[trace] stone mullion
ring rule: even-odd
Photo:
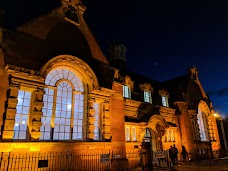
[[[44,90],[35,90],[34,93],[34,100],[31,105],[32,107],[31,112],[32,110],[31,117],[32,124],[31,127],[31,139],[34,140],[38,140],[41,134],[40,129],[40,128],[42,124],[41,119],[43,115],[42,108],[44,104],[43,101]]]
[[[200,135],[200,130],[197,117],[196,115],[194,119],[195,119],[195,122],[197,133],[196,132],[197,141],[200,141],[201,140]]]
[[[205,125],[206,129],[205,127],[206,135],[207,140],[210,140],[210,132],[209,125],[209,121],[208,117],[204,116],[205,118]]]
[[[214,133],[213,121],[211,117],[209,119],[208,117],[209,127],[209,131],[210,135],[209,133],[211,141],[214,141],[215,140]]]
[[[94,124],[95,118],[94,116],[95,112],[94,105],[94,101],[90,100],[89,102],[88,100],[88,129],[87,133],[88,131],[88,137],[87,135],[88,139],[92,140],[93,138],[94,140],[94,135],[95,137],[94,132],[95,127]]]
[[[103,104],[102,119],[102,135],[103,139],[108,140],[109,140],[111,136],[110,135],[110,114],[109,109],[110,111],[110,106],[109,102],[104,102]]]
[[[14,128],[15,122],[16,108],[18,101],[17,96],[18,98],[19,86],[21,86],[16,84],[12,84],[11,83],[9,92],[10,91],[8,99],[8,104],[6,110],[6,118],[4,122],[3,135],[3,139],[12,139],[14,135]]]
[[[191,121],[193,133],[193,139],[195,142],[197,138],[196,137],[195,122],[194,124],[195,120],[194,122],[194,117],[191,113],[190,115]]]

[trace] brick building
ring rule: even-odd
[[[198,78],[198,70],[194,67],[190,68],[185,75],[163,82],[156,81],[126,70],[125,47],[121,44],[115,44],[110,47],[110,60],[105,57],[92,34],[83,17],[86,8],[80,0],[66,1],[62,0],[62,5],[49,13],[39,17],[19,27],[15,30],[0,29],[0,114],[1,136],[0,149],[5,152],[62,151],[69,149],[76,151],[94,151],[105,150],[128,151],[138,151],[142,142],[150,142],[153,150],[167,150],[174,143],[181,152],[181,146],[185,146],[192,158],[199,157],[211,157],[213,150],[215,158],[220,147],[218,132],[212,104],[208,96],[205,92]]]

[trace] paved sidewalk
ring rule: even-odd
[[[153,171],[228,171],[228,164],[216,165],[209,165],[207,166],[203,165],[205,166],[193,164],[184,165],[186,164],[178,164],[178,166],[174,168],[160,167],[154,167]],[[139,168],[132,170],[135,171],[142,171],[142,170],[139,166]]]

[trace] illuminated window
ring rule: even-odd
[[[14,134],[13,139],[26,139],[27,137],[27,132],[28,120],[30,107],[31,93],[32,92],[28,92],[20,90],[19,89],[18,96],[18,103],[16,107],[15,123],[14,128]]]
[[[151,92],[149,91],[144,91],[144,101],[150,103],[152,103]]]
[[[167,107],[169,107],[168,101],[168,97],[164,96],[162,96],[162,106]]]
[[[166,134],[165,141],[168,142],[175,142],[175,134],[174,130],[166,130]]]
[[[200,131],[200,137],[201,141],[209,141],[208,138],[207,126],[207,122],[206,117],[204,112],[203,114],[203,110],[202,112],[200,108],[199,107],[197,116],[198,122],[198,123]]]
[[[100,110],[99,106],[100,107],[99,103],[94,103],[94,107],[95,111],[94,118],[95,118],[94,125],[95,126],[94,133],[95,137],[94,135],[94,140],[99,140],[100,133],[99,128],[100,127],[99,124]]]
[[[132,134],[132,141],[137,141],[136,134],[136,128],[134,127],[132,127],[132,132],[131,130]]]
[[[130,129],[127,125],[125,129],[126,133],[125,131],[126,141],[130,141]]]
[[[198,131],[195,119],[191,119],[193,129],[194,137],[193,136],[194,140],[198,141],[200,138],[198,136]]]
[[[127,85],[123,85],[123,96],[126,98],[131,98],[131,95],[129,87]]]
[[[40,140],[82,140],[83,128],[82,130],[83,125],[84,103],[84,96],[83,94],[84,90],[82,82],[73,72],[67,69],[58,68],[51,71],[47,76],[45,82],[46,85],[44,99],[43,97],[44,106],[42,110],[43,111],[42,124],[40,131],[41,131],[41,135]]]

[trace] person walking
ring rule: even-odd
[[[183,163],[186,163],[188,160],[188,152],[186,150],[185,146],[182,146],[182,152],[181,152],[183,160]]]
[[[170,167],[174,167],[175,165],[175,160],[174,151],[172,146],[170,146],[169,153],[169,157],[171,161],[170,163]]]
[[[175,143],[172,148],[173,149],[174,159],[174,165],[177,166],[178,160],[178,150],[175,145]]]
[[[140,164],[142,168],[142,171],[144,171],[146,167],[147,163],[146,152],[146,148],[144,144],[142,146],[141,144],[141,149],[139,151],[140,160]]]

